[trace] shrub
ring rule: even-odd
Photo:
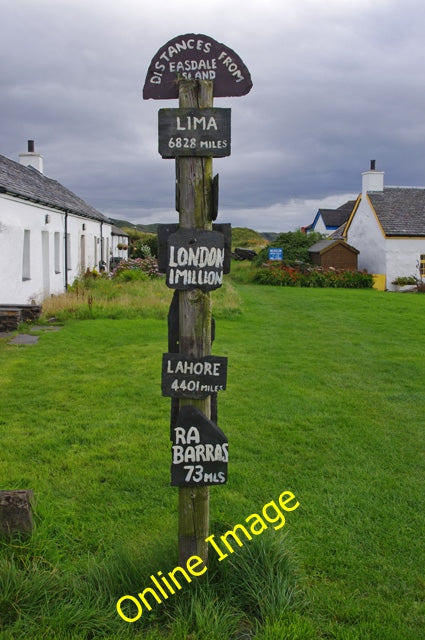
[[[293,232],[280,233],[275,240],[269,245],[260,251],[255,261],[258,267],[268,260],[268,247],[275,247],[282,248],[285,261],[292,260],[300,260],[304,262],[309,262],[310,258],[308,248],[317,242],[322,239],[322,235],[316,232],[305,233],[300,230]]]
[[[413,276],[400,276],[398,277],[392,281],[392,284],[400,286],[410,285],[414,285],[417,284],[417,279]]]
[[[150,256],[157,257],[158,253],[158,244],[157,235],[153,234],[146,233],[140,235],[137,239],[133,239],[129,247],[129,253],[132,258],[146,258]]]
[[[262,267],[258,269],[254,277],[254,281],[260,284],[265,284],[279,286],[322,287],[345,288],[373,288],[373,275],[360,271],[329,269],[303,264],[293,266],[281,263],[278,264],[269,262]]]

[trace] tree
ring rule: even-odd
[[[260,265],[268,260],[268,247],[282,248],[284,261],[297,261],[310,262],[308,248],[324,237],[318,232],[305,233],[300,230],[296,230],[298,231],[282,233],[271,243],[261,250],[256,259],[255,264]]]

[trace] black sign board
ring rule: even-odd
[[[208,36],[201,34],[186,34],[175,37],[160,48],[151,61],[144,84],[143,93],[143,99],[169,99],[178,98],[178,78],[192,80],[213,80],[213,96],[220,97],[241,96],[247,94],[252,87],[252,83],[250,73],[241,59],[232,49]]]
[[[224,238],[223,234],[213,231],[186,229],[181,228],[169,236],[168,241],[166,283],[169,288],[180,290],[200,289],[204,291],[212,291],[222,286],[223,281],[225,252],[224,247]]]
[[[171,223],[169,224],[158,224],[157,234],[158,238],[158,268],[161,273],[167,273],[169,256],[168,255],[168,244],[170,236],[179,230],[179,225],[176,223]],[[213,231],[222,234],[224,238],[224,256],[223,273],[226,274],[230,272],[231,260],[231,242],[232,238],[231,231],[231,224],[227,223],[221,224],[213,224]],[[194,228],[191,233],[196,235],[200,232]],[[202,233],[212,233],[209,231],[202,231]]]
[[[205,356],[197,359],[193,358],[189,358],[183,355],[175,353],[167,353],[163,354],[162,367],[162,395],[166,396],[182,398],[204,398],[219,391],[225,390],[227,379],[227,358],[216,356]]]
[[[201,486],[219,484],[223,484],[227,481],[228,441],[224,434],[216,424],[210,420],[198,409],[192,406],[184,406],[180,410],[176,423],[172,430],[172,448],[171,485],[178,486]]]
[[[231,109],[223,108],[208,108],[201,109],[184,108],[180,109],[160,109],[158,113],[159,152],[163,158],[174,158],[180,156],[224,157],[230,155],[230,147]]]

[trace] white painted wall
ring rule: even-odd
[[[385,239],[374,214],[370,207],[367,197],[362,198],[355,215],[348,230],[347,237],[347,243],[359,250],[358,263],[359,271],[364,269],[371,273],[386,273]]]
[[[421,254],[425,254],[425,238],[389,238],[386,240],[387,252],[386,264],[387,282],[387,288],[394,291],[395,287],[391,282],[398,277],[403,276],[412,276],[419,277],[419,273],[418,264]]]
[[[326,228],[326,226],[321,215],[320,214],[313,230],[315,232],[325,235],[329,235],[329,231]]]
[[[108,265],[111,245],[111,224],[68,214],[67,220],[70,259],[65,277],[65,214],[55,209],[20,200],[11,196],[0,194],[0,304],[29,304],[33,302],[39,304],[48,295],[64,293],[66,278],[69,285],[87,269],[99,268],[102,243],[104,260]],[[25,252],[25,242],[29,250],[29,254]],[[101,244],[101,232],[104,237]]]

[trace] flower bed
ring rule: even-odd
[[[292,266],[267,262],[257,270],[253,280],[258,283],[279,286],[322,287],[345,288],[373,288],[373,275],[361,271],[329,269],[307,265]]]
[[[121,260],[113,272],[112,276],[115,278],[120,278],[124,280],[131,280],[147,278],[159,278],[163,276],[159,272],[157,259],[153,257],[147,257],[145,258],[140,258]]]

